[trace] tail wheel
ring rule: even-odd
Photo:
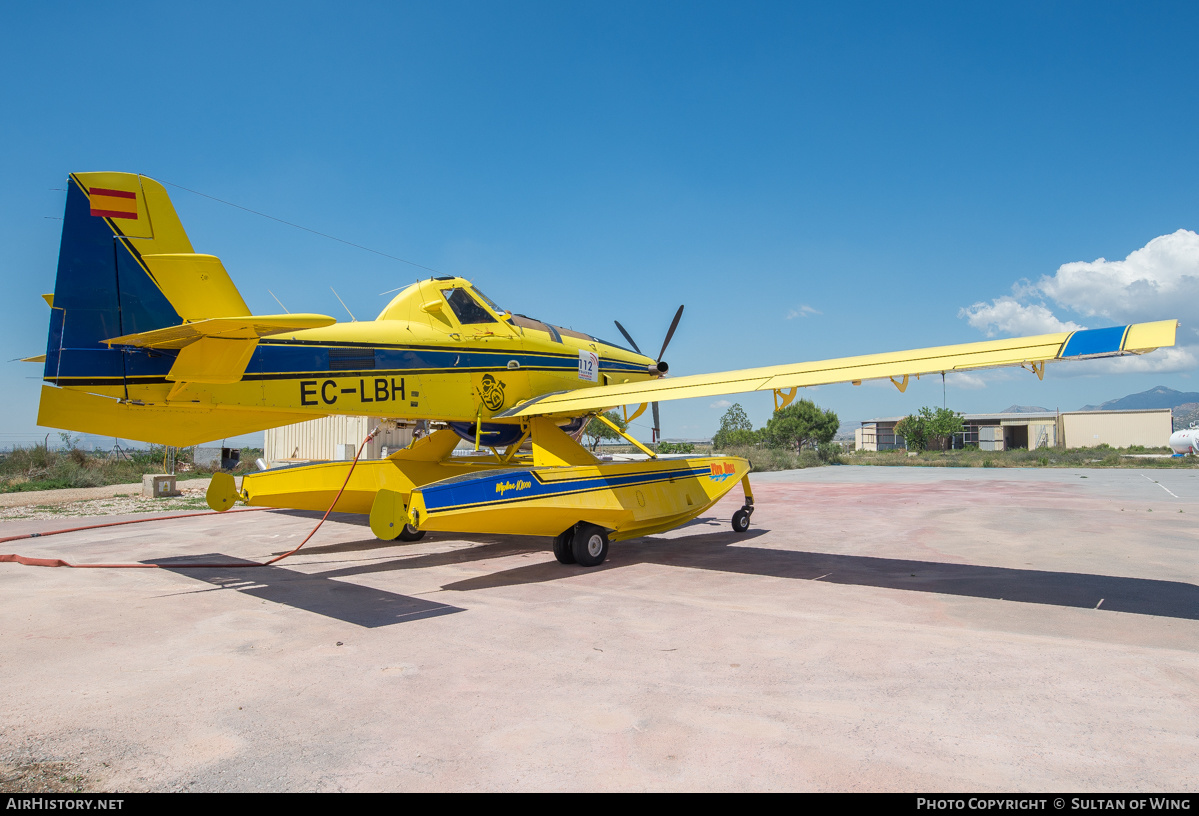
[[[397,538],[397,540],[408,542],[412,542],[422,539],[425,535],[427,531],[419,530],[411,524],[405,524]]]
[[[574,559],[579,565],[587,567],[597,566],[605,560],[608,553],[609,543],[607,532],[602,528],[592,524],[580,523],[574,530],[573,539],[571,547]]]
[[[744,533],[748,531],[750,524],[750,514],[746,509],[741,509],[734,514],[732,518],[732,526],[734,531],[738,533]]]
[[[572,544],[575,531],[573,526],[554,538],[553,543],[553,551],[556,558],[561,564],[575,564],[576,560],[573,553]]]

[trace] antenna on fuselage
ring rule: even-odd
[[[280,306],[284,312],[290,314],[290,313],[282,303],[272,291],[268,289],[268,293],[273,297]]]
[[[344,302],[332,286],[329,286],[331,290],[345,309],[350,316],[353,322],[357,322],[356,318],[348,308]]]
[[[397,287],[393,289],[378,294],[378,296],[382,296],[396,292],[407,288],[407,284],[406,286]],[[418,279],[415,283],[421,283]]]

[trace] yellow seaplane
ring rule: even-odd
[[[247,475],[238,489],[226,473],[213,478],[207,499],[213,510],[225,510],[236,504],[317,510],[369,514],[371,530],[382,540],[414,540],[428,531],[548,536],[558,561],[592,567],[605,561],[610,542],[672,529],[704,513],[740,482],[746,499],[731,521],[735,531],[747,531],[753,510],[748,461],[731,455],[663,459],[630,435],[626,439],[649,455],[644,461],[601,461],[577,441],[586,422],[622,405],[630,420],[660,401],[760,391],[773,392],[777,405],[790,403],[800,387],[887,378],[903,392],[911,376],[1005,366],[1023,366],[1042,378],[1046,362],[1144,353],[1175,344],[1176,320],[696,375],[667,377],[667,362],[644,355],[617,323],[632,349],[501,309],[463,277],[437,277],[411,284],[396,295],[373,321],[340,322],[319,314],[252,315],[218,257],[195,253],[163,185],[138,174],[106,172],[70,175],[56,279],[46,354],[40,399],[39,425],[181,447],[335,414],[381,416],[431,431],[383,459],[281,467]],[[464,438],[491,455],[450,456]]]

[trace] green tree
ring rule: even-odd
[[[928,436],[930,444],[935,444],[942,450],[948,449],[954,435],[964,432],[964,425],[962,415],[945,408],[934,408],[928,421]]]
[[[593,417],[588,423],[584,430],[584,435],[591,439],[590,445],[592,450],[596,449],[601,439],[617,440],[624,438],[605,423]],[[602,414],[609,420],[622,430],[627,430],[627,425],[620,413],[615,410],[611,410]]]
[[[924,406],[917,413],[904,418],[895,426],[895,433],[904,438],[907,449],[913,451],[920,451],[928,449],[930,443],[942,450],[947,449],[954,435],[962,432],[964,427],[961,415],[951,410]]]
[[[811,401],[804,398],[776,411],[764,430],[765,440],[773,447],[793,447],[798,451],[830,442],[841,424],[835,412],[822,410]]]
[[[754,430],[752,424],[741,405],[735,403],[722,415],[720,428],[713,439],[713,448],[718,449],[754,445],[761,441],[761,432]]]
[[[928,438],[928,419],[925,415],[927,408],[923,408],[917,413],[906,417],[898,422],[895,427],[895,434],[903,438],[906,448],[910,451],[922,451],[927,448]]]

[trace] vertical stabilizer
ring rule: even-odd
[[[123,387],[127,375],[151,376],[169,368],[169,361],[109,348],[102,342],[109,338],[182,324],[183,319],[143,256],[190,255],[193,249],[163,186],[136,173],[72,173],[69,181],[44,372],[45,381],[58,385]]]

